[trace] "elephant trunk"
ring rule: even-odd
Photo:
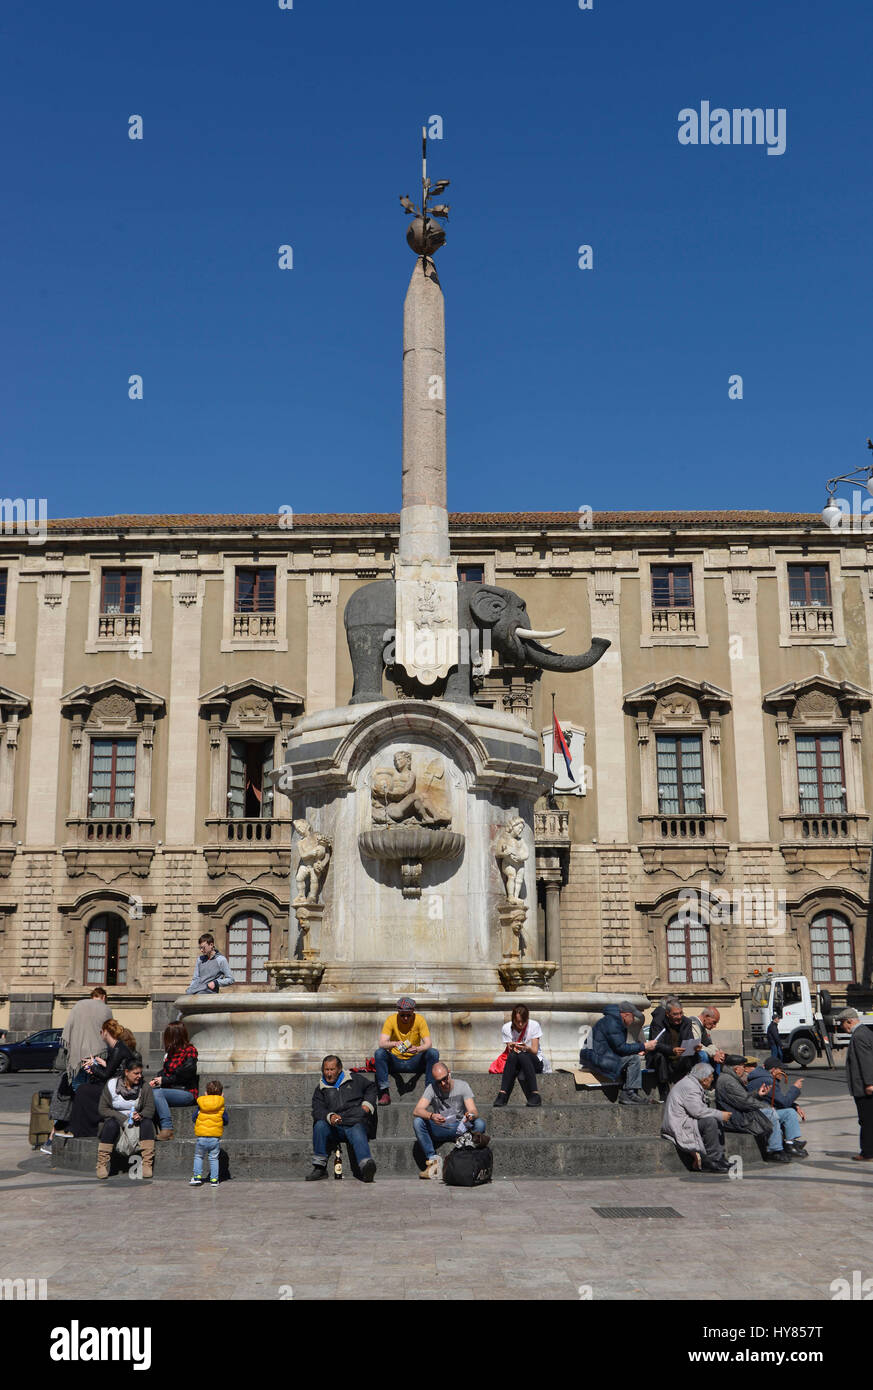
[[[609,640],[595,637],[588,651],[582,654],[559,654],[531,639],[521,639],[526,658],[534,665],[546,671],[571,673],[586,669],[594,665],[600,659],[611,644]]]

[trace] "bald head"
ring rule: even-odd
[[[708,1030],[716,1027],[720,1020],[720,1013],[718,1009],[713,1007],[708,1007],[703,1010],[699,1016],[701,1021]]]

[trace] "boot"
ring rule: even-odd
[[[96,1175],[98,1179],[108,1179],[110,1163],[114,1145],[110,1143],[102,1143],[98,1143],[97,1158]]]
[[[142,1159],[142,1176],[143,1180],[153,1179],[153,1169],[155,1149],[155,1140],[140,1140],[140,1152]]]

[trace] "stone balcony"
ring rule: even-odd
[[[78,877],[85,873],[94,874],[108,882],[127,873],[140,877],[148,876],[154,853],[154,818],[91,817],[67,819],[69,843],[62,847],[69,877]]]
[[[833,635],[835,630],[834,623],[834,612],[833,607],[818,606],[798,606],[790,607],[789,616],[789,628],[791,635],[803,636],[820,634],[827,635]]]
[[[683,634],[692,634],[696,632],[695,613],[694,608],[652,608],[652,633],[658,635]]]
[[[12,864],[16,853],[16,847],[15,832],[16,822],[12,817],[0,819],[0,878],[6,878],[10,876]]]
[[[865,813],[838,812],[825,814],[787,813],[779,816],[783,829],[783,837],[780,847],[789,872],[797,872],[805,868],[810,868],[829,877],[842,869],[854,870],[866,876],[869,867],[871,846],[869,816]]]
[[[279,877],[289,877],[291,865],[291,840],[293,827],[291,821],[272,818],[239,818],[215,817],[206,820],[208,843],[203,850],[209,878],[217,878],[229,873],[250,882],[265,872],[270,872]]]
[[[724,838],[725,815],[712,813],[658,814],[641,815],[639,819],[642,835],[639,850],[646,872],[651,873],[664,869],[683,879],[703,870],[721,874],[725,868],[728,846]]]
[[[535,811],[535,842],[537,847],[550,848],[562,848],[570,846],[569,810],[554,808],[541,811]]]
[[[276,613],[234,613],[233,622],[233,639],[261,640],[275,640],[276,634]]]
[[[141,634],[141,617],[140,613],[122,614],[101,613],[98,618],[98,640],[121,641]]]

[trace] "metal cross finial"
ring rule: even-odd
[[[445,243],[446,235],[444,229],[433,218],[448,220],[450,205],[446,204],[430,205],[433,198],[440,196],[449,185],[450,180],[438,180],[432,184],[427,174],[427,128],[422,126],[422,189],[421,208],[415,205],[406,194],[399,199],[406,213],[413,218],[407,233],[407,241],[415,253],[422,257],[424,271],[428,258]]]

